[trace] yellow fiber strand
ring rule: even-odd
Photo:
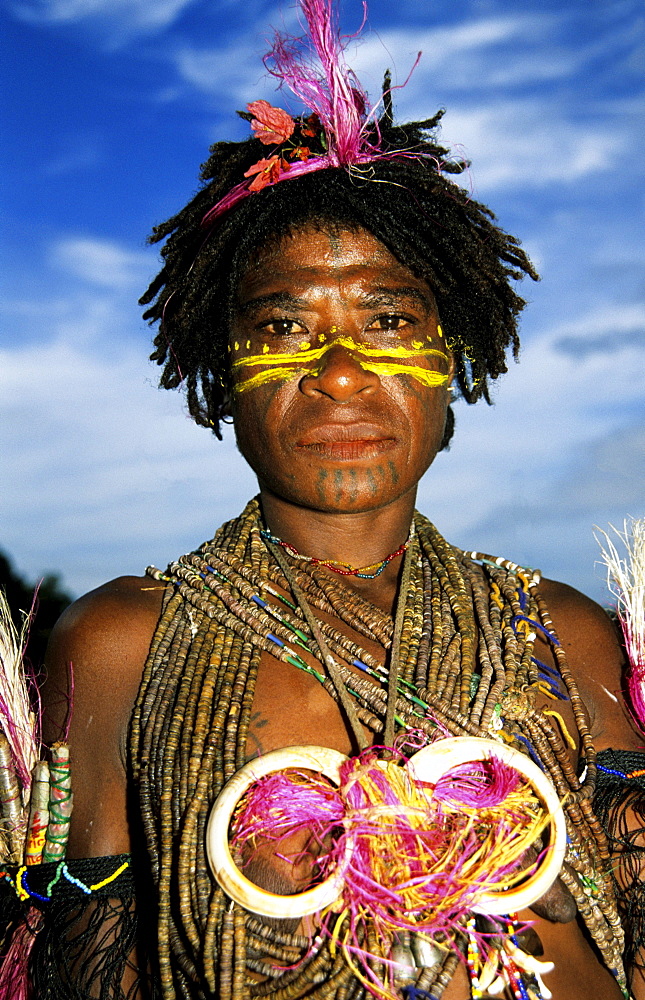
[[[538,690],[543,694],[548,697],[552,700],[558,700],[557,697],[549,687],[546,682],[540,681],[536,686],[537,690]]]
[[[344,956],[345,960],[355,976],[368,990],[371,993],[386,1000],[393,1000],[398,994],[388,990],[385,984],[367,978],[355,962],[351,950],[348,945],[350,932],[348,927],[345,931],[342,941],[338,941]]]
[[[543,710],[543,714],[555,717],[558,721],[562,734],[568,744],[573,750],[577,750],[576,744],[569,732],[562,716],[554,710]]]
[[[336,945],[339,939],[339,932],[348,912],[347,908],[345,908],[340,913],[335,923],[331,934],[330,951],[331,957],[335,959],[336,951]]]

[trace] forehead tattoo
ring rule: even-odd
[[[332,252],[335,256],[339,256],[341,252],[342,247],[342,243],[338,232],[330,231],[327,235]]]

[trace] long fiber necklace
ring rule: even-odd
[[[159,899],[158,949],[161,978],[165,997],[201,998],[213,993],[223,1000],[265,996],[277,1000],[359,1000],[366,991],[342,957],[319,938],[313,940],[265,924],[230,901],[210,877],[204,852],[204,829],[210,809],[221,788],[246,761],[255,682],[262,651],[302,669],[314,670],[298,652],[306,650],[319,661],[318,681],[341,703],[315,635],[296,599],[278,599],[274,594],[293,594],[292,586],[259,534],[259,506],[253,500],[240,517],[224,525],[213,540],[161,572],[150,568],[151,577],[169,582],[133,718],[130,756]],[[570,845],[562,875],[606,964],[625,987],[621,956],[622,934],[610,883],[607,842],[591,807],[597,767],[582,703],[535,582],[514,564],[453,550],[427,521],[416,514],[416,535],[406,555],[410,568],[408,588],[402,587],[397,617],[399,625],[318,565],[289,566],[348,690],[360,724],[384,742],[394,700],[395,727],[449,735],[496,736],[528,752],[545,768],[566,808]],[[533,694],[548,689],[570,699],[587,775],[578,781],[557,718],[533,707]],[[460,959],[456,950],[447,949],[438,965],[419,969],[414,988],[439,998]],[[345,635],[343,625],[381,645],[398,664],[398,682],[384,685],[383,666],[360,642]],[[535,633],[541,629],[551,637],[557,670],[536,662],[533,651]],[[359,677],[349,666],[359,661],[374,673]],[[398,633],[399,656],[393,657],[393,634]]]

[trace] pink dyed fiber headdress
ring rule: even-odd
[[[256,137],[265,145],[274,147],[272,155],[261,159],[245,172],[245,180],[236,185],[207,212],[201,225],[207,227],[241,200],[266,187],[316,171],[333,167],[351,168],[376,161],[411,156],[429,156],[422,153],[400,150],[385,151],[380,148],[380,136],[375,106],[368,110],[368,97],[344,58],[345,44],[340,34],[333,0],[298,0],[307,24],[308,34],[299,40],[276,32],[274,46],[264,59],[269,72],[290,89],[309,111],[310,115],[295,119],[282,109],[274,107],[264,100],[249,103],[243,116],[249,120]],[[363,2],[364,25],[368,6]],[[317,145],[320,151],[312,151],[312,145]]]

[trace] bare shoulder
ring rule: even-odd
[[[642,740],[633,729],[624,700],[624,672],[626,663],[617,628],[605,610],[588,597],[568,585],[543,578],[540,590],[546,602],[558,638],[564,650],[590,716],[592,734],[597,748],[615,747],[630,748],[642,745]]]
[[[138,684],[160,611],[164,587],[147,577],[128,577],[115,579],[79,599],[64,612],[53,630],[48,649],[46,668],[46,694],[56,685],[63,691],[74,686],[74,716],[78,717],[79,703],[90,692],[98,698],[103,694],[108,695],[113,709],[117,709],[119,696]],[[50,701],[47,724],[52,729],[61,724],[61,713]]]
[[[57,624],[51,636],[46,663],[46,678],[43,690],[43,733],[46,744],[60,739],[68,709],[70,713],[69,737],[74,793],[74,814],[71,827],[70,854],[74,856],[115,853],[129,849],[130,840],[126,816],[126,742],[130,718],[150,645],[160,613],[164,587],[148,577],[120,577],[89,593],[68,608]]]

